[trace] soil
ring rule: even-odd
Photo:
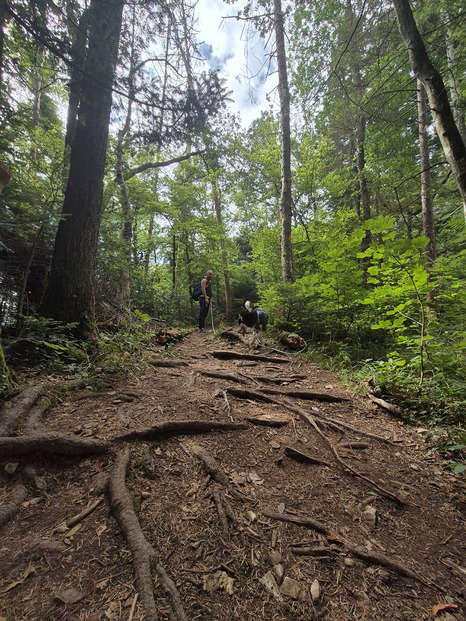
[[[392,620],[464,619],[466,606],[464,479],[442,469],[442,457],[425,443],[423,431],[409,426],[366,398],[341,387],[336,376],[292,352],[264,347],[254,352],[263,358],[222,358],[218,351],[251,355],[247,345],[193,332],[169,349],[159,348],[148,371],[139,376],[130,374],[102,392],[76,388],[46,411],[33,433],[55,432],[76,438],[108,441],[108,451],[94,455],[45,455],[40,448],[26,458],[0,458],[0,496],[3,507],[17,504],[18,511],[2,528],[0,537],[0,617],[1,621],[178,619],[211,621],[256,620]],[[131,533],[122,534],[114,500],[110,503],[107,483],[119,454],[130,448],[130,458],[126,473],[126,489],[146,542],[140,549],[160,565],[173,582],[184,612],[174,612],[169,590],[164,586],[153,562],[150,572],[155,608],[150,613],[136,586],[135,573],[140,571]],[[189,427],[170,433],[153,432],[153,439],[115,437],[173,421],[235,424],[230,430]],[[315,463],[296,460],[292,449],[316,459]],[[79,516],[87,507],[94,507],[87,516]],[[17,496],[23,480],[26,492]]]

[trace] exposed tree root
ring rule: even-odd
[[[399,574],[417,581],[428,587],[436,586],[425,580],[417,573],[398,561],[381,553],[371,552],[361,546],[355,544],[344,537],[336,533],[328,526],[311,518],[278,513],[269,511],[265,511],[263,515],[272,519],[291,523],[313,529],[323,534],[333,541],[343,546],[349,552],[355,556],[367,562],[377,564],[385,567]]]
[[[219,490],[213,487],[211,491],[212,496],[217,509],[217,510],[224,535],[227,537],[230,535],[227,517],[224,508],[220,494]]]
[[[309,423],[322,438],[327,445],[342,468],[353,476],[357,477],[368,483],[380,493],[386,497],[399,503],[404,504],[404,500],[388,490],[387,490],[371,479],[360,473],[344,462],[339,455],[335,447],[328,437],[323,432],[317,424],[314,416],[302,408],[295,406],[292,402],[287,399],[280,400],[270,397],[262,392],[250,391],[232,387],[228,387],[227,391],[235,396],[242,398],[249,398],[261,401],[271,402],[286,408],[299,414],[302,419]]]
[[[48,432],[37,435],[0,438],[0,456],[2,459],[6,457],[17,457],[22,456],[28,458],[32,456],[43,455],[57,455],[70,456],[102,454],[108,452],[110,445],[105,442],[89,438],[81,438],[53,432]]]
[[[190,449],[202,462],[205,470],[210,476],[212,479],[227,489],[237,499],[243,500],[248,499],[242,495],[231,487],[230,482],[228,477],[217,461],[203,448],[197,445],[190,446]]]
[[[215,358],[227,360],[235,359],[244,360],[253,360],[257,361],[275,363],[275,364],[282,363],[289,363],[291,359],[271,357],[261,355],[240,353],[238,352],[226,350],[218,350],[210,352],[210,355]]]
[[[25,500],[27,496],[27,491],[21,479],[20,479],[15,482],[13,489],[12,498],[11,502],[0,506],[0,528],[9,522],[16,514],[19,510],[22,504]]]
[[[285,426],[289,424],[290,420],[269,419],[264,416],[262,417],[246,417],[246,420],[251,423],[256,425],[263,426],[278,428]]]
[[[244,376],[241,377],[233,374],[223,373],[218,372],[206,371],[197,370],[196,372],[201,375],[218,379],[223,379],[227,381],[231,381],[244,384],[250,384],[253,380]]]
[[[127,542],[133,557],[133,568],[136,586],[145,615],[146,620],[157,621],[158,616],[155,604],[151,567],[154,565],[162,585],[166,588],[170,595],[173,607],[180,619],[186,621],[186,617],[182,607],[180,596],[173,582],[168,576],[163,568],[155,559],[155,551],[145,537],[133,509],[133,504],[126,488],[125,479],[130,456],[129,447],[119,453],[109,480],[109,486],[108,491],[110,499],[111,508]]]
[[[313,400],[323,402],[339,402],[350,401],[350,399],[329,394],[325,393],[321,393],[306,391],[288,391],[284,392],[276,389],[267,388],[263,388],[261,391],[268,394],[277,395],[286,397],[290,398],[296,398],[304,400]]]
[[[276,404],[296,413],[301,416],[309,414],[306,409],[297,406],[287,399],[285,392],[281,393],[284,399],[280,400],[267,395],[265,390],[257,391],[247,390],[234,387],[227,387],[226,391],[237,398],[254,400]],[[332,418],[325,415],[325,417],[313,412],[312,416],[318,419],[323,424],[341,431],[345,429],[351,431],[357,435],[362,435],[388,444],[393,445],[392,441],[382,436],[361,430],[341,421]]]
[[[219,464],[207,451],[200,446],[194,445],[190,447],[192,452],[202,461],[205,471],[211,476],[213,480],[227,488],[231,485],[228,477]]]
[[[247,429],[247,425],[243,423],[229,423],[210,421],[211,422],[201,421],[167,421],[151,427],[133,431],[117,436],[111,440],[115,443],[133,440],[159,440],[178,435],[194,435],[206,433],[213,431],[234,431]]]
[[[0,411],[0,436],[9,436],[16,428],[21,418],[25,416],[29,410],[36,402],[45,389],[46,383],[41,383],[34,386],[26,388],[12,399],[4,404]]]
[[[288,457],[298,462],[315,464],[325,466],[331,466],[331,463],[321,459],[313,457],[305,453],[303,453],[291,447],[285,447],[284,454]]]

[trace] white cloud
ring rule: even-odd
[[[233,113],[239,112],[244,125],[248,126],[261,112],[269,107],[266,97],[276,86],[276,75],[267,77],[267,65],[268,59],[265,54],[264,43],[256,33],[248,32],[248,24],[244,21],[224,17],[235,15],[246,4],[245,0],[241,0],[233,5],[224,4],[221,0],[199,0],[197,4],[200,51],[210,68],[219,70],[220,75],[227,80],[227,88],[232,91],[231,98],[235,101],[230,105]]]

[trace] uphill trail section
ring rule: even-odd
[[[459,620],[465,618],[465,564],[464,479],[442,471],[440,457],[423,442],[422,435],[364,397],[340,388],[337,377],[295,354],[265,347],[253,352],[244,345],[193,332],[167,352],[155,353],[146,373],[128,378],[99,393],[76,388],[46,408],[47,381],[22,393],[16,402],[4,405],[0,418],[0,617],[1,621],[40,620],[162,620],[183,619],[209,621],[279,620]]]

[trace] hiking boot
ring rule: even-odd
[[[210,331],[206,330],[208,329],[203,328],[199,329],[199,332],[202,333],[207,333]]]

